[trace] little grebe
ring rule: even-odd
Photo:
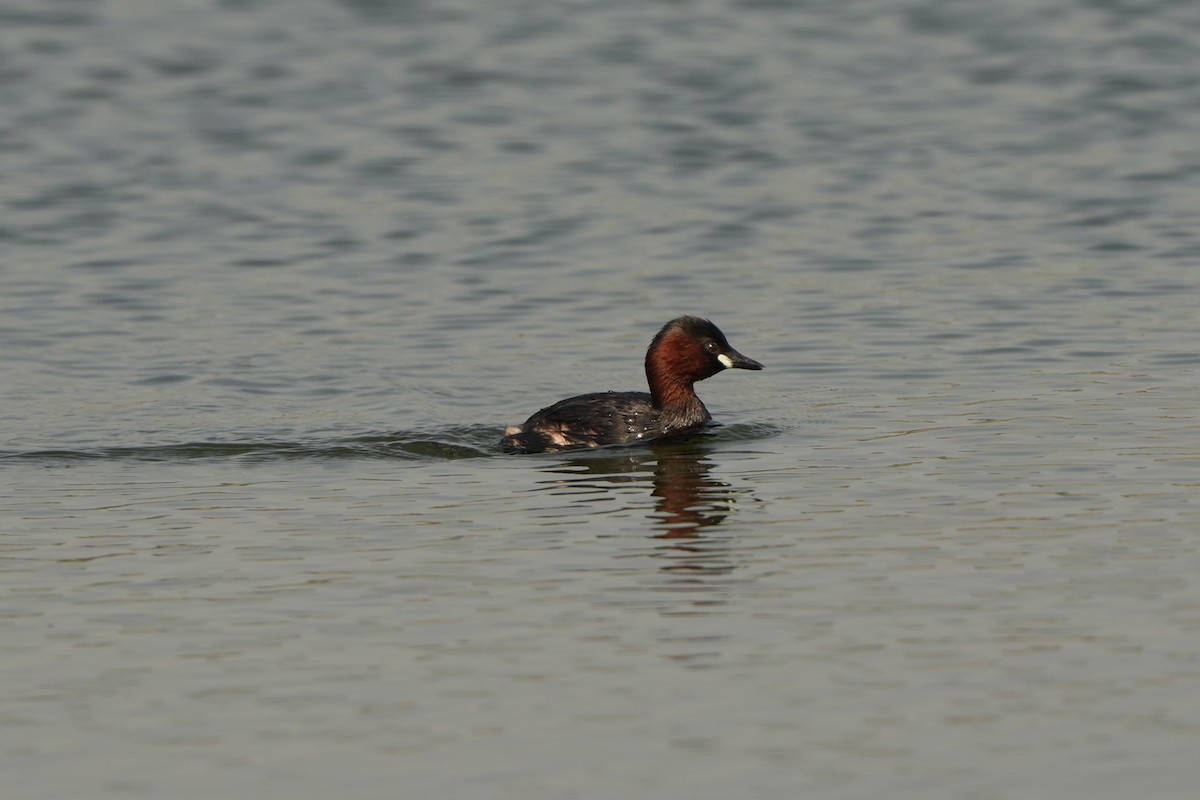
[[[666,324],[653,339],[646,354],[645,367],[650,392],[606,392],[575,396],[538,411],[521,425],[508,427],[499,445],[507,453],[551,452],[577,448],[643,442],[694,432],[709,423],[712,417],[693,389],[693,384],[728,368],[762,370],[764,365],[739,353],[731,347],[722,332],[711,321],[693,316],[682,316]]]

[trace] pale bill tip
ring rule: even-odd
[[[722,353],[717,356],[717,360],[726,368],[732,368],[734,363],[732,359],[728,356]]]

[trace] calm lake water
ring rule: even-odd
[[[803,3],[752,0],[579,3],[347,0],[0,0],[0,681],[0,761],[7,798],[931,798],[975,800],[1194,798],[1200,769],[1200,5],[1186,0],[922,0]],[[571,393],[644,388],[640,359],[654,331],[682,312],[710,316],[765,372],[720,374],[698,388],[722,428],[671,446],[520,457],[498,453],[502,428]]]

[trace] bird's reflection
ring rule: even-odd
[[[695,440],[686,440],[621,451],[587,452],[568,461],[560,462],[551,470],[556,476],[552,483],[560,487],[567,485],[573,489],[612,490],[616,485],[627,486],[646,485],[654,502],[646,514],[662,544],[655,554],[670,561],[663,569],[671,573],[709,576],[727,574],[735,568],[731,541],[714,530],[732,513],[735,504],[749,496],[748,490],[738,488],[711,475],[714,464],[710,456],[715,448]]]

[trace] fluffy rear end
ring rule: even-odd
[[[511,426],[499,443],[500,449],[507,453],[517,454],[545,452],[549,450],[557,449],[549,436],[537,431],[524,431],[519,428],[514,432]]]

